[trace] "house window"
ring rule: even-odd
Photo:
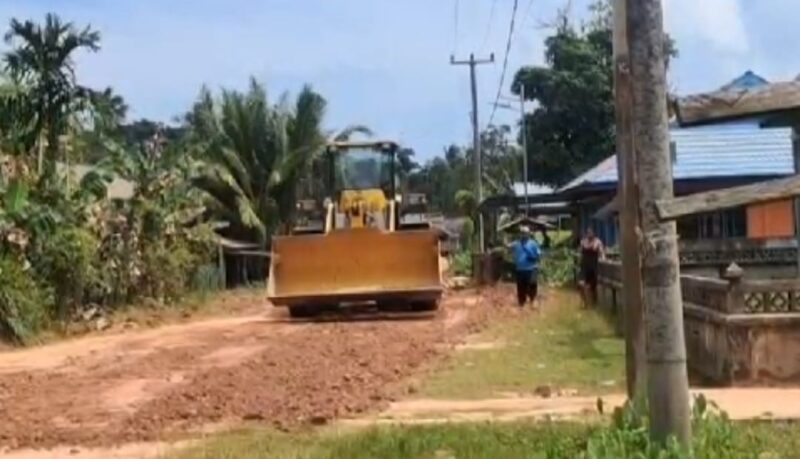
[[[741,207],[723,211],[700,214],[680,219],[677,223],[680,237],[685,240],[702,239],[716,239],[743,238],[747,236],[747,216],[745,208]]]
[[[740,208],[731,209],[721,212],[722,217],[723,233],[723,238],[743,238],[747,236],[747,215],[745,207],[738,207]]]

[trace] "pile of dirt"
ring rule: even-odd
[[[47,367],[34,367],[0,375],[0,448],[49,447],[61,444],[102,445],[177,438],[214,424],[237,425],[246,422],[264,423],[287,429],[301,425],[326,423],[335,418],[380,409],[395,396],[402,381],[470,333],[479,330],[495,317],[517,313],[508,307],[510,292],[490,288],[479,294],[467,291],[452,293],[445,298],[442,311],[431,318],[406,318],[295,323],[278,316],[229,319],[209,325],[191,324],[171,328],[169,333],[137,333],[60,360]]]

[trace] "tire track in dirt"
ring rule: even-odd
[[[366,320],[356,317],[302,323],[290,322],[274,309],[267,315],[220,319],[126,334],[82,339],[30,350],[0,354],[0,415],[5,421],[0,424],[0,448],[47,448],[59,445],[103,445],[184,438],[210,425],[237,425],[249,422],[266,423],[282,428],[360,415],[387,406],[399,388],[397,383],[483,325],[501,309],[490,307],[498,301],[495,293],[476,294],[465,292],[447,295],[441,312],[432,318],[374,317]]]

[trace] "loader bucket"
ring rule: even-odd
[[[273,239],[270,277],[268,284],[268,296],[273,304],[290,306],[339,303],[344,302],[392,300],[429,301],[438,299],[442,292],[442,285],[439,261],[439,240],[436,232],[430,230],[387,232],[371,228],[342,230],[320,235],[304,235],[277,237]]]

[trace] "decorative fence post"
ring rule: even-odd
[[[742,287],[742,279],[744,272],[742,268],[734,262],[727,267],[722,274],[722,278],[728,281],[728,285],[726,297],[725,312],[732,314],[745,313],[745,308],[744,293]]]

